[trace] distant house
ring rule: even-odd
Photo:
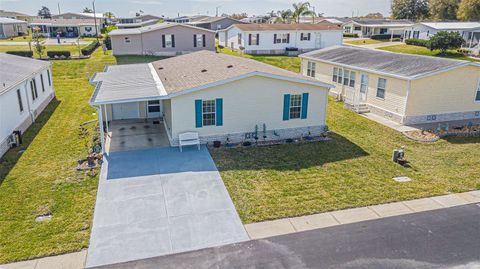
[[[41,34],[46,37],[54,37],[58,34],[62,37],[72,38],[77,37],[93,37],[101,34],[101,26],[92,19],[34,19],[30,24],[30,26],[36,28],[39,32]]]
[[[332,83],[336,86],[330,93],[338,98],[345,101],[346,106],[357,112],[371,112],[385,118],[404,125],[450,121],[457,120],[480,119],[480,64],[473,62],[434,57],[395,53],[350,46],[335,46],[329,48],[310,52],[302,55],[302,73],[306,76],[313,77],[323,82]]]
[[[133,17],[119,17],[115,18],[117,24],[124,24],[139,23],[154,20],[158,21],[162,19],[162,18],[157,16],[146,14],[144,14],[139,16]]]
[[[223,142],[238,143],[247,140],[254,141],[255,134],[263,141],[275,140],[321,134],[325,131],[328,96],[328,91],[331,85],[308,77],[250,59],[207,51],[202,51],[145,64],[110,66],[102,73],[97,73],[91,80],[97,85],[89,103],[97,109],[101,126],[101,138],[105,137],[104,132],[112,122],[126,120],[143,122],[148,121],[162,122],[171,145],[177,146],[179,134],[186,132],[197,132],[203,143],[216,140]]]
[[[143,27],[156,24],[160,21],[157,19],[153,19],[151,20],[143,21],[139,22],[123,23],[118,23],[115,25],[118,29],[122,29],[137,28]]]
[[[192,22],[189,22],[188,24],[199,27],[215,31],[222,30],[227,28],[234,24],[241,24],[246,23],[239,20],[234,19],[226,17],[208,17],[203,19]]]
[[[167,23],[162,23],[144,27],[129,29],[119,29],[111,31],[108,36],[111,36],[113,55],[150,55],[173,56],[201,50],[215,50],[215,32],[213,31],[185,24]]]
[[[8,18],[13,19],[29,22],[33,19],[38,18],[40,17],[36,16],[33,16],[26,14],[18,12],[12,11],[0,10],[0,17]]]
[[[240,20],[241,22],[246,23],[255,23],[260,24],[269,22],[268,21],[269,17],[263,16],[252,16],[250,17],[244,18]]]
[[[320,23],[316,24],[235,24],[226,29],[219,32],[218,36],[220,45],[249,54],[284,54],[288,52],[295,53],[303,52],[342,44],[343,37],[341,28],[336,25],[329,23]]]
[[[349,19],[351,18],[339,18],[334,17],[330,18],[320,18],[316,21],[319,23],[322,22],[326,22],[338,25],[338,26],[342,26],[345,23],[351,20]]]
[[[402,36],[407,28],[411,27],[414,23],[408,20],[377,19],[361,19],[353,18],[343,24],[343,29],[344,33],[353,34],[357,34],[358,37],[365,38],[374,36],[379,35],[387,35]]]
[[[1,157],[10,147],[14,139],[13,131],[18,131],[22,134],[37,118],[44,109],[55,96],[51,73],[52,71],[50,62],[23,57],[0,53],[0,91],[0,105],[1,109],[0,118],[0,155]]]
[[[7,38],[24,35],[28,33],[27,28],[28,26],[26,21],[8,18],[4,18],[0,17],[0,38]]]
[[[73,19],[73,20],[77,19],[88,20],[92,20],[96,19],[97,21],[97,25],[99,25],[102,30],[105,26],[106,20],[107,20],[102,13],[84,13],[70,12],[66,12],[68,13],[64,13],[55,15],[52,14],[52,19],[62,19],[60,20],[67,19]]]
[[[166,22],[182,23],[186,23],[198,21],[204,19],[208,18],[211,16],[203,15],[195,15],[193,16],[182,16],[171,18],[166,18],[165,21]]]
[[[416,38],[428,40],[432,36],[441,31],[453,32],[457,32],[464,38],[465,42],[463,45],[463,48],[472,50],[473,53],[479,54],[480,46],[480,22],[422,22],[416,24],[405,30],[405,38]]]

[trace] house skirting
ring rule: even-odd
[[[292,139],[299,138],[307,136],[318,136],[326,132],[326,125],[320,125],[318,126],[314,126],[297,128],[293,128],[273,130],[268,130],[264,133],[262,127],[263,126],[259,126],[257,134],[258,138],[258,141],[273,141],[286,139],[290,138]],[[255,132],[244,132],[242,133],[224,134],[205,136],[200,136],[200,141],[204,144],[210,142],[217,141],[221,141],[222,144],[224,144],[228,141],[230,143],[241,143],[246,141],[255,142]],[[172,146],[178,146],[178,137],[174,137],[171,142]]]
[[[38,118],[38,117],[41,113],[48,105],[55,96],[56,95],[52,94],[44,100],[39,106],[36,110],[32,111],[33,115],[33,119],[32,118],[32,116],[29,116],[18,125],[12,132],[17,130],[21,131],[22,135],[31,125],[34,121],[33,120]],[[10,148],[9,143],[9,139],[8,137],[1,141],[0,142],[0,157],[4,155]]]
[[[467,112],[444,113],[442,114],[434,114],[415,116],[405,116],[404,123],[409,125],[414,124],[429,123],[436,122],[444,122],[461,120],[480,119],[480,111],[469,111]]]

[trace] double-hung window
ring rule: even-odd
[[[301,33],[300,40],[303,41],[309,41],[311,38],[311,33]]]
[[[350,70],[349,72],[349,70],[345,70],[344,68],[344,77],[343,84],[347,86],[349,85]]]
[[[333,67],[333,72],[332,81],[347,86],[351,87],[355,87],[356,77],[356,72],[338,67]]]
[[[383,99],[385,98],[386,83],[386,79],[382,78],[378,78],[377,89],[376,97]]]
[[[356,73],[354,71],[350,71],[350,77],[349,86],[351,87],[355,87]]]
[[[51,81],[50,72],[47,68],[47,75],[49,86],[51,86]]]
[[[240,33],[237,34],[238,44],[241,45],[242,43],[242,34]]]
[[[32,98],[32,101],[34,101],[38,98],[38,94],[36,84],[35,78],[33,78],[30,82],[30,86]]]
[[[19,107],[20,112],[23,112],[23,104],[21,94],[20,89],[17,89],[17,95]]]
[[[480,102],[480,79],[477,85],[477,88],[475,101]]]
[[[167,48],[173,48],[174,46],[174,42],[173,40],[174,38],[172,34],[168,34],[164,35],[164,46]]]
[[[250,34],[249,36],[250,40],[249,45],[259,45],[259,34]]]
[[[343,70],[342,68],[338,68],[338,78],[337,82],[341,84],[343,80]]]
[[[279,34],[275,34],[275,43],[289,43],[289,34],[287,33],[283,33]]]
[[[335,67],[333,69],[333,75],[332,80],[333,82],[337,82],[338,76],[338,74],[339,68]]]
[[[307,76],[314,77],[315,77],[316,69],[316,63],[314,62],[308,61],[307,66]]]
[[[204,40],[204,35],[202,34],[195,34],[195,47],[205,47]]]
[[[202,103],[202,120],[203,126],[215,126],[216,124],[215,115],[216,117],[215,105],[216,107],[215,100],[203,100]]]
[[[302,103],[302,95],[300,94],[290,95],[290,105],[289,118],[292,119],[299,119],[301,115]]]

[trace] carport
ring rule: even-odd
[[[164,113],[163,100],[167,94],[152,64],[133,64],[129,65],[108,66],[103,73],[96,73],[89,82],[97,84],[89,104],[96,108],[100,127],[100,134],[103,152],[108,152],[170,146],[170,137],[167,124],[164,120]]]

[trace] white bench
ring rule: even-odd
[[[180,152],[182,152],[182,146],[198,145],[198,150],[200,150],[200,141],[198,133],[194,132],[185,132],[187,133],[183,133],[179,134],[179,144]]]

